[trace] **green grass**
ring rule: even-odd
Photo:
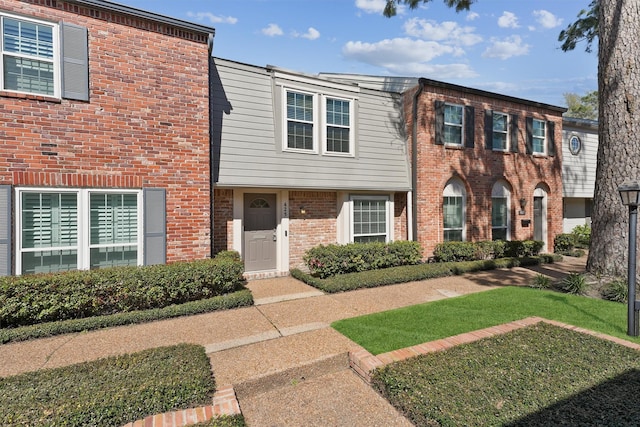
[[[637,392],[640,387],[640,358],[637,351],[588,335],[542,323],[505,334],[391,364],[374,372],[373,386],[417,426],[582,426],[586,425],[611,426],[640,426],[640,399]]]
[[[0,379],[0,426],[117,426],[149,416],[174,410],[210,404],[215,388],[209,361],[202,346],[182,344],[177,346],[159,348],[128,355],[108,358],[61,368],[37,371]],[[225,424],[230,426],[243,424]]]
[[[506,287],[467,295],[359,317],[341,320],[331,324],[334,328],[374,354],[378,354],[466,332],[496,325],[532,316],[538,316],[601,332],[640,343],[640,339],[628,337],[626,333],[627,307],[623,304],[591,298],[523,287]]]

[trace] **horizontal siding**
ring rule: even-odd
[[[572,197],[593,198],[595,185],[595,179],[597,159],[598,141],[598,135],[596,130],[569,126],[565,123],[563,127],[562,168],[563,192],[563,197]],[[569,149],[569,140],[572,135],[576,135],[582,140],[582,148],[577,155],[573,155]]]
[[[357,94],[356,139],[356,157],[351,157],[289,152],[282,150],[282,142],[277,132],[281,119],[279,111],[274,111],[276,91],[281,90],[273,83],[271,74],[263,68],[240,64],[215,58],[216,69],[219,80],[214,86],[214,116],[219,117],[218,124],[214,119],[214,141],[219,141],[218,176],[217,184],[221,186],[348,190],[407,191],[410,187],[410,175],[405,142],[396,129],[404,127],[400,120],[397,95],[364,89]],[[344,94],[350,97],[355,96],[352,85]],[[318,90],[322,92],[323,82],[318,79]],[[333,87],[331,93],[337,93]]]

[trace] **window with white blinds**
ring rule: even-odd
[[[141,245],[141,195],[140,191],[121,192],[82,190],[51,192],[40,192],[33,190],[17,190],[20,203],[18,241],[19,254],[17,270],[20,274],[61,271],[125,265],[141,265],[140,249]]]

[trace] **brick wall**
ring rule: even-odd
[[[213,233],[214,247],[214,253],[226,250],[233,250],[233,190],[229,189],[214,189],[214,229]]]
[[[561,163],[562,121],[561,112],[538,105],[517,102],[499,97],[495,98],[439,86],[426,86],[418,100],[417,143],[417,181],[417,228],[418,238],[423,246],[425,256],[430,256],[436,244],[443,241],[442,193],[449,179],[459,177],[466,187],[466,228],[468,241],[486,240],[491,239],[491,192],[493,184],[499,179],[508,182],[511,192],[511,239],[533,239],[533,196],[535,188],[539,186],[546,189],[548,206],[547,215],[547,241],[551,250],[555,235],[562,232],[562,196]],[[475,144],[473,148],[453,148],[435,144],[435,100],[474,107]],[[485,148],[484,135],[484,113],[486,109],[519,115],[518,153],[493,151]],[[525,153],[525,117],[555,122],[556,156],[536,156]],[[412,108],[414,91],[409,91],[405,96],[405,114],[407,118],[408,135],[412,135]],[[518,215],[520,198],[526,198],[526,215]],[[523,227],[521,219],[532,219],[530,227]]]
[[[408,239],[407,222],[407,193],[395,193],[394,198],[394,221],[393,225],[394,229],[394,239],[395,241]]]
[[[207,55],[206,36],[172,28],[166,25],[70,4],[63,1],[39,0],[26,1],[0,0],[1,10],[50,21],[63,21],[88,27],[90,102],[82,102],[0,93],[0,140],[0,184],[44,186],[116,188],[161,187],[166,189],[167,217],[167,262],[210,256],[210,202]]]

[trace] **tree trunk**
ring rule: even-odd
[[[627,276],[628,234],[628,208],[621,203],[617,187],[629,180],[640,182],[640,52],[638,48],[638,35],[640,31],[640,3],[636,0],[599,0],[599,63],[598,74],[599,96],[599,145],[597,161],[591,241],[587,267],[590,272],[623,277]]]

